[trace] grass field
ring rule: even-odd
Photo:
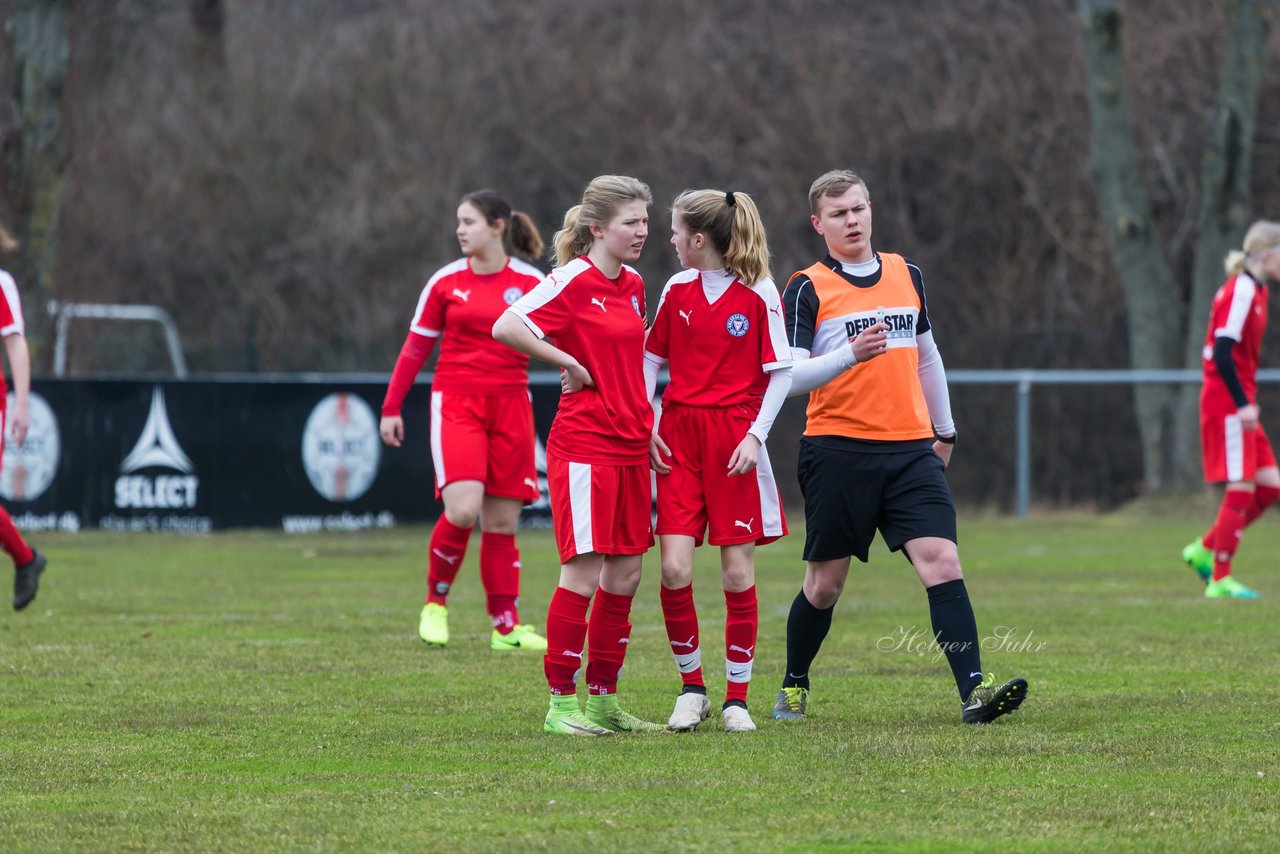
[[[992,647],[983,664],[1002,678],[1024,674],[1032,686],[1023,710],[988,727],[964,727],[946,662],[880,640],[928,628],[927,602],[904,560],[880,551],[854,573],[816,667],[809,721],[785,726],[767,718],[783,664],[786,613],[801,578],[798,535],[763,550],[758,568],[761,627],[751,702],[759,732],[729,736],[708,723],[696,734],[574,739],[541,734],[546,695],[539,657],[489,652],[474,542],[451,602],[452,644],[429,650],[416,639],[424,529],[301,538],[258,532],[183,538],[89,534],[41,538],[51,562],[40,596],[25,613],[0,615],[0,851],[153,850],[677,851],[734,847],[744,850],[1273,850],[1280,835],[1280,566],[1280,524],[1265,520],[1249,532],[1237,564],[1239,577],[1267,594],[1262,601],[1208,601],[1176,553],[1200,528],[1194,520],[1115,516],[962,520],[962,553],[981,633]],[[648,719],[665,720],[678,686],[658,606],[655,552],[636,601],[632,642],[622,684],[624,706]],[[724,683],[716,652],[724,615],[714,553],[703,549],[696,579],[712,701],[718,709]],[[555,578],[553,545],[546,531],[523,534],[526,618],[541,625]]]

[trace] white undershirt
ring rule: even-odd
[[[701,277],[704,294],[709,304],[716,302],[738,278],[735,274],[724,268],[719,268],[712,270],[698,270]]]
[[[873,255],[871,259],[865,262],[853,263],[845,262],[841,261],[841,267],[844,273],[857,277],[867,277],[875,274],[880,268],[880,261],[878,256]]]

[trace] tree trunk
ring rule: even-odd
[[[1191,370],[1201,368],[1205,328],[1212,298],[1225,276],[1222,261],[1227,251],[1239,245],[1252,217],[1250,191],[1254,142],[1265,52],[1275,0],[1229,0],[1228,22],[1219,81],[1217,102],[1211,114],[1202,161],[1201,204],[1198,214],[1198,232],[1186,327],[1185,366]],[[1198,384],[1182,388],[1176,440],[1177,458],[1181,463],[1178,478],[1184,484],[1199,482]]]
[[[1122,17],[1113,0],[1077,0],[1083,31],[1087,91],[1092,121],[1090,164],[1092,182],[1097,194],[1125,299],[1130,365],[1136,369],[1168,369],[1180,366],[1182,317],[1176,302],[1170,299],[1172,276],[1156,231],[1141,174],[1141,162],[1135,141],[1126,91],[1121,41]],[[1143,456],[1144,481],[1149,491],[1165,486],[1170,469],[1172,428],[1179,392],[1166,385],[1140,384],[1134,392]]]
[[[15,66],[15,96],[19,127],[13,169],[18,193],[19,219],[17,229],[23,246],[17,270],[26,299],[27,334],[33,353],[33,366],[48,366],[51,362],[50,333],[47,310],[57,246],[57,232],[63,177],[69,156],[63,121],[63,98],[69,54],[67,3],[63,0],[24,0],[6,22]]]

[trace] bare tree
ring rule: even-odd
[[[15,67],[15,114],[19,116],[11,168],[17,179],[18,234],[23,246],[17,272],[27,294],[28,336],[38,364],[43,361],[40,347],[47,338],[47,315],[44,309],[49,297],[58,249],[58,229],[63,196],[63,180],[69,157],[63,117],[69,48],[66,0],[22,0],[4,24],[11,43]]]
[[[1135,137],[1123,48],[1124,16],[1115,0],[1079,0],[1092,128],[1091,173],[1116,268],[1124,290],[1129,334],[1129,363],[1134,368],[1199,367],[1203,316],[1218,279],[1216,268],[1226,248],[1239,237],[1248,217],[1251,162],[1263,57],[1273,0],[1232,0],[1228,4],[1228,23],[1219,94],[1203,156],[1201,198],[1190,305],[1184,305],[1174,297],[1175,277],[1165,254],[1142,177],[1142,162]],[[1181,401],[1193,399],[1171,387],[1143,385],[1135,393],[1147,489],[1155,489],[1189,480],[1186,461],[1195,459],[1194,438],[1185,425],[1196,423]]]

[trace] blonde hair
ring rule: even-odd
[[[714,190],[685,190],[673,202],[672,211],[690,231],[706,235],[712,246],[724,259],[726,266],[748,286],[752,286],[769,275],[769,253],[766,233],[754,201],[747,194]]]
[[[809,200],[812,214],[816,216],[818,212],[818,207],[822,198],[840,196],[855,185],[861,186],[868,201],[870,200],[869,190],[864,180],[855,171],[847,170],[832,170],[820,176],[812,184],[809,191]]]
[[[1272,221],[1260,220],[1253,223],[1246,232],[1243,243],[1243,251],[1235,250],[1229,252],[1224,261],[1225,272],[1230,276],[1238,275],[1244,271],[1253,257],[1268,249],[1280,246],[1280,223]]]
[[[591,226],[605,227],[625,203],[642,200],[647,205],[652,204],[652,195],[648,185],[632,177],[616,175],[603,175],[595,178],[586,187],[580,203],[572,207],[566,212],[561,230],[557,231],[553,237],[553,262],[555,266],[562,266],[589,251],[595,239],[590,230]]]
[[[0,224],[0,252],[9,252],[18,248],[19,244],[4,227]]]

